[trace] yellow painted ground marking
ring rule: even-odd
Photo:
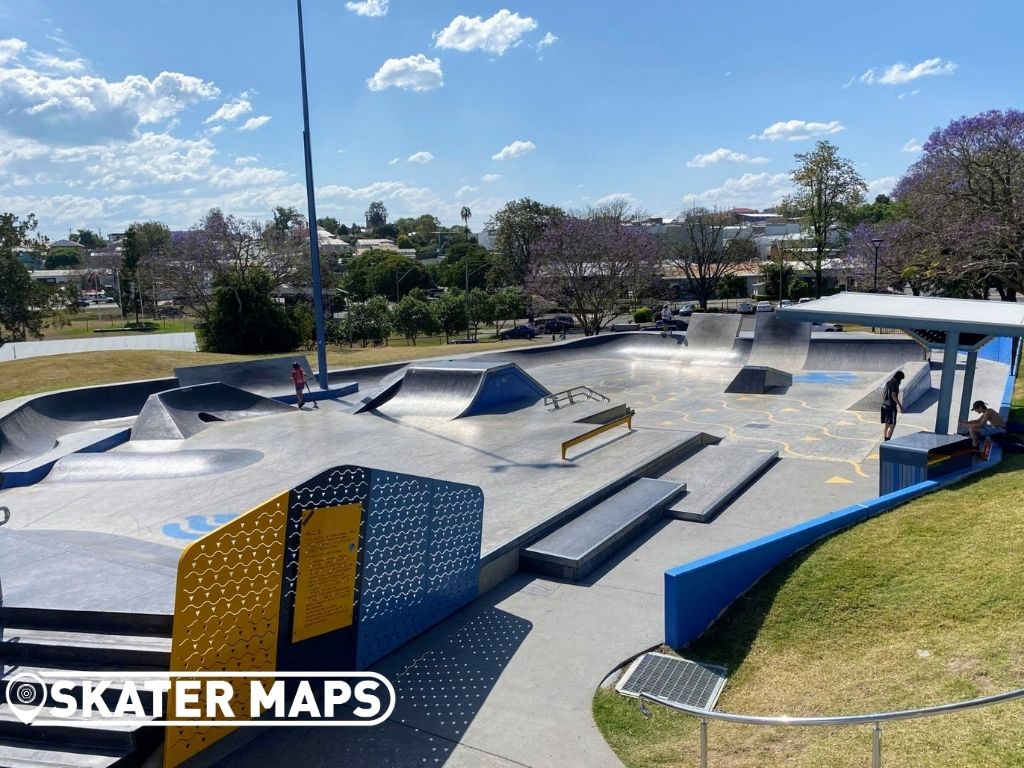
[[[837,422],[836,426],[852,426],[854,422],[841,421]]]
[[[837,475],[838,476],[834,476],[826,481],[826,484],[852,484],[854,481],[848,479]]]
[[[802,438],[801,439],[802,442],[815,442],[820,441],[820,438],[808,435]]]
[[[870,460],[878,460],[880,457],[878,453],[876,452],[872,452],[874,453],[869,454],[866,458]]]
[[[780,412],[785,413],[796,412],[800,412],[800,409],[794,408],[785,408]]]

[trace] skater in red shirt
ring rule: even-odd
[[[304,391],[306,384],[306,378],[303,370],[298,362],[294,362],[292,367],[291,376],[295,388],[297,400],[298,408],[302,409],[304,405]]]

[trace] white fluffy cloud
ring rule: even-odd
[[[805,140],[819,136],[831,135],[842,131],[846,129],[839,121],[819,122],[813,122],[801,120],[778,121],[763,130],[761,134],[754,134],[749,137],[755,139],[774,141],[784,140],[789,141]]]
[[[368,88],[372,91],[381,91],[391,87],[419,92],[431,90],[443,86],[443,75],[440,58],[430,59],[421,53],[403,58],[389,58],[367,82]]]
[[[254,131],[271,121],[272,117],[264,115],[250,118],[238,128],[242,131]]]
[[[345,8],[361,16],[372,17],[380,17],[387,14],[389,7],[389,0],[363,0],[359,1],[350,1],[345,3]]]
[[[623,202],[635,208],[639,205],[639,201],[632,193],[626,192],[618,192],[605,195],[594,201],[594,205],[598,207],[610,204]]]
[[[869,197],[881,194],[889,194],[899,179],[895,176],[886,176],[869,181],[867,185]]]
[[[85,60],[80,58],[70,59],[61,59],[60,57],[39,52],[32,53],[32,61],[40,68],[45,70],[71,74],[77,74],[83,72],[87,69],[87,64]]]
[[[246,165],[251,164],[258,161],[259,159],[257,156],[247,155],[245,156],[236,156],[234,160],[235,165]]]
[[[951,61],[944,61],[940,58],[936,57],[921,62],[912,66],[900,62],[887,68],[879,75],[874,68],[869,69],[858,78],[860,82],[871,85],[878,84],[896,86],[905,84],[926,76],[950,76],[957,70],[957,64]]]
[[[493,173],[484,174],[481,178],[481,181],[488,183],[494,182],[502,178],[502,174]]]
[[[501,161],[520,157],[532,151],[536,148],[535,144],[531,141],[523,141],[517,140],[504,147],[498,152],[493,155],[491,159]]]
[[[756,156],[752,156],[722,147],[708,153],[695,155],[691,160],[685,164],[689,167],[704,167],[720,163],[749,164],[760,164],[769,162],[768,158]]]
[[[465,195],[470,193],[474,193],[478,191],[479,187],[475,186],[465,185],[458,189],[456,193],[456,197],[461,197]]]
[[[401,157],[395,157],[389,161],[388,164],[393,166],[400,162]]]
[[[462,15],[456,16],[443,31],[434,34],[435,46],[439,48],[452,49],[464,52],[480,50],[501,56],[510,48],[520,43],[523,35],[537,28],[537,23],[533,18],[520,16],[503,8],[485,21],[480,15],[472,18]]]
[[[425,164],[430,162],[435,158],[429,151],[420,151],[410,155],[407,159],[408,163]]]
[[[911,138],[901,147],[900,151],[906,153],[917,153],[922,151],[923,147],[915,138]]]
[[[729,178],[720,186],[697,193],[689,193],[683,196],[682,202],[684,206],[701,205],[765,207],[777,203],[787,194],[792,191],[792,182],[789,173],[772,174],[766,172],[757,174],[747,173],[738,178]]]
[[[204,120],[204,124],[212,123],[222,121],[232,121],[245,114],[251,112],[252,106],[249,100],[247,92],[243,92],[238,98],[224,103],[212,114]]]
[[[536,47],[539,51],[542,48],[552,45],[557,42],[559,38],[550,32],[547,32],[541,40],[537,43]]]
[[[219,96],[219,90],[215,85],[200,78],[175,72],[163,72],[151,79],[141,75],[129,75],[119,82],[112,82],[92,75],[71,73],[66,69],[57,77],[17,61],[28,45],[17,39],[0,40],[0,113],[4,116],[3,129],[11,135],[33,137],[43,141],[62,143],[86,143],[115,140],[129,140],[137,135],[137,128],[171,119],[190,105]]]

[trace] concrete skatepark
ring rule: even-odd
[[[907,371],[906,412],[900,419],[896,436],[933,428],[941,357],[902,335],[812,334],[809,326],[766,315],[758,316],[754,334],[740,334],[738,316],[695,315],[686,334],[620,334],[383,368],[333,372],[318,410],[286,407],[289,357],[261,369],[183,369],[167,380],[46,395],[0,405],[0,500],[13,514],[0,539],[4,608],[138,614],[157,624],[173,612],[178,558],[185,546],[271,497],[328,467],[349,463],[477,486],[484,497],[478,599],[375,664],[398,689],[399,705],[389,723],[376,729],[279,730],[234,747],[221,764],[368,765],[619,765],[590,719],[590,696],[606,674],[628,658],[663,641],[662,576],[665,569],[877,495],[879,423],[874,401],[882,381],[898,367]],[[1006,364],[980,359],[972,396],[999,403],[1007,375]],[[725,392],[747,366],[785,372],[759,391]],[[154,633],[137,637],[139,653],[166,654],[166,640]],[[623,407],[636,415],[559,454],[561,446],[623,417]]]

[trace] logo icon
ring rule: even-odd
[[[9,679],[6,689],[6,702],[16,717],[24,724],[30,724],[43,708],[46,700],[46,687],[44,681],[37,675],[25,672],[20,673]]]

